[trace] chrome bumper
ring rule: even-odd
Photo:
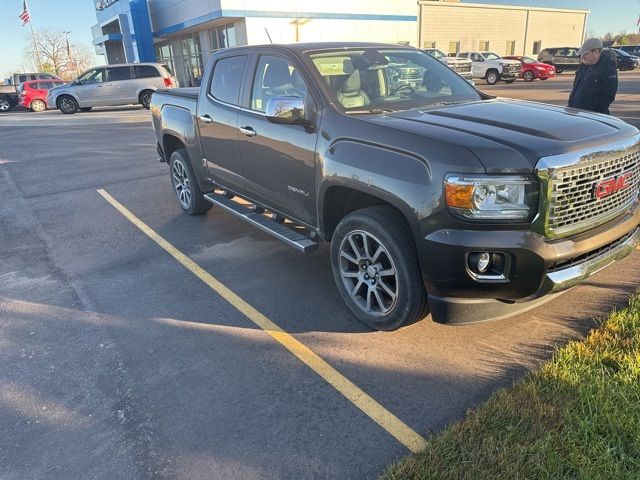
[[[640,228],[637,228],[633,235],[624,242],[612,250],[600,256],[587,261],[581,264],[547,274],[543,283],[542,290],[546,293],[558,292],[577,285],[590,276],[607,267],[616,261],[621,259],[631,254],[640,242]]]

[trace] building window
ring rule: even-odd
[[[182,58],[183,63],[184,81],[184,86],[199,86],[202,77],[203,67],[201,53],[200,43],[198,34],[193,34],[181,38]]]
[[[427,49],[436,48],[436,41],[424,41],[423,44],[423,49]]]
[[[448,51],[449,56],[457,56],[457,55],[460,51],[460,41],[455,41],[453,42],[449,42],[449,53]]]
[[[479,44],[479,50],[482,51],[489,51],[490,46],[489,48],[490,42],[488,41],[480,41]]]
[[[172,72],[176,72],[175,65],[175,59],[173,53],[172,45],[168,42],[164,42],[155,44],[156,52],[157,62],[167,64]]]
[[[541,50],[541,41],[535,41],[533,44],[533,54],[539,54]]]
[[[515,53],[515,41],[507,41],[506,44],[506,50],[505,50],[507,55],[514,55]]]
[[[209,54],[211,55],[216,51],[225,48],[233,47],[237,45],[234,23],[222,25],[208,31],[209,39]]]

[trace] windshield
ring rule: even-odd
[[[502,58],[496,54],[492,52],[488,52],[483,54],[486,60],[499,60]]]
[[[537,61],[529,57],[521,57],[523,62],[527,64],[539,63]]]
[[[627,57],[631,56],[628,53],[622,50],[616,49],[614,49],[616,52],[623,56]]]
[[[452,103],[480,100],[480,94],[465,80],[435,58],[419,50],[399,49],[368,49],[310,52],[310,57],[327,89],[337,105],[343,107],[346,113],[378,113]]]

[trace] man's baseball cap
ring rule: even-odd
[[[603,45],[602,41],[598,38],[588,38],[584,43],[578,52],[577,51],[578,55],[582,55],[587,53],[592,50],[597,49],[602,49]]]

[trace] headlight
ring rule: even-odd
[[[491,220],[531,221],[536,213],[538,194],[537,182],[526,176],[466,176],[453,174],[447,177],[444,183],[446,205],[453,213],[469,219]]]

